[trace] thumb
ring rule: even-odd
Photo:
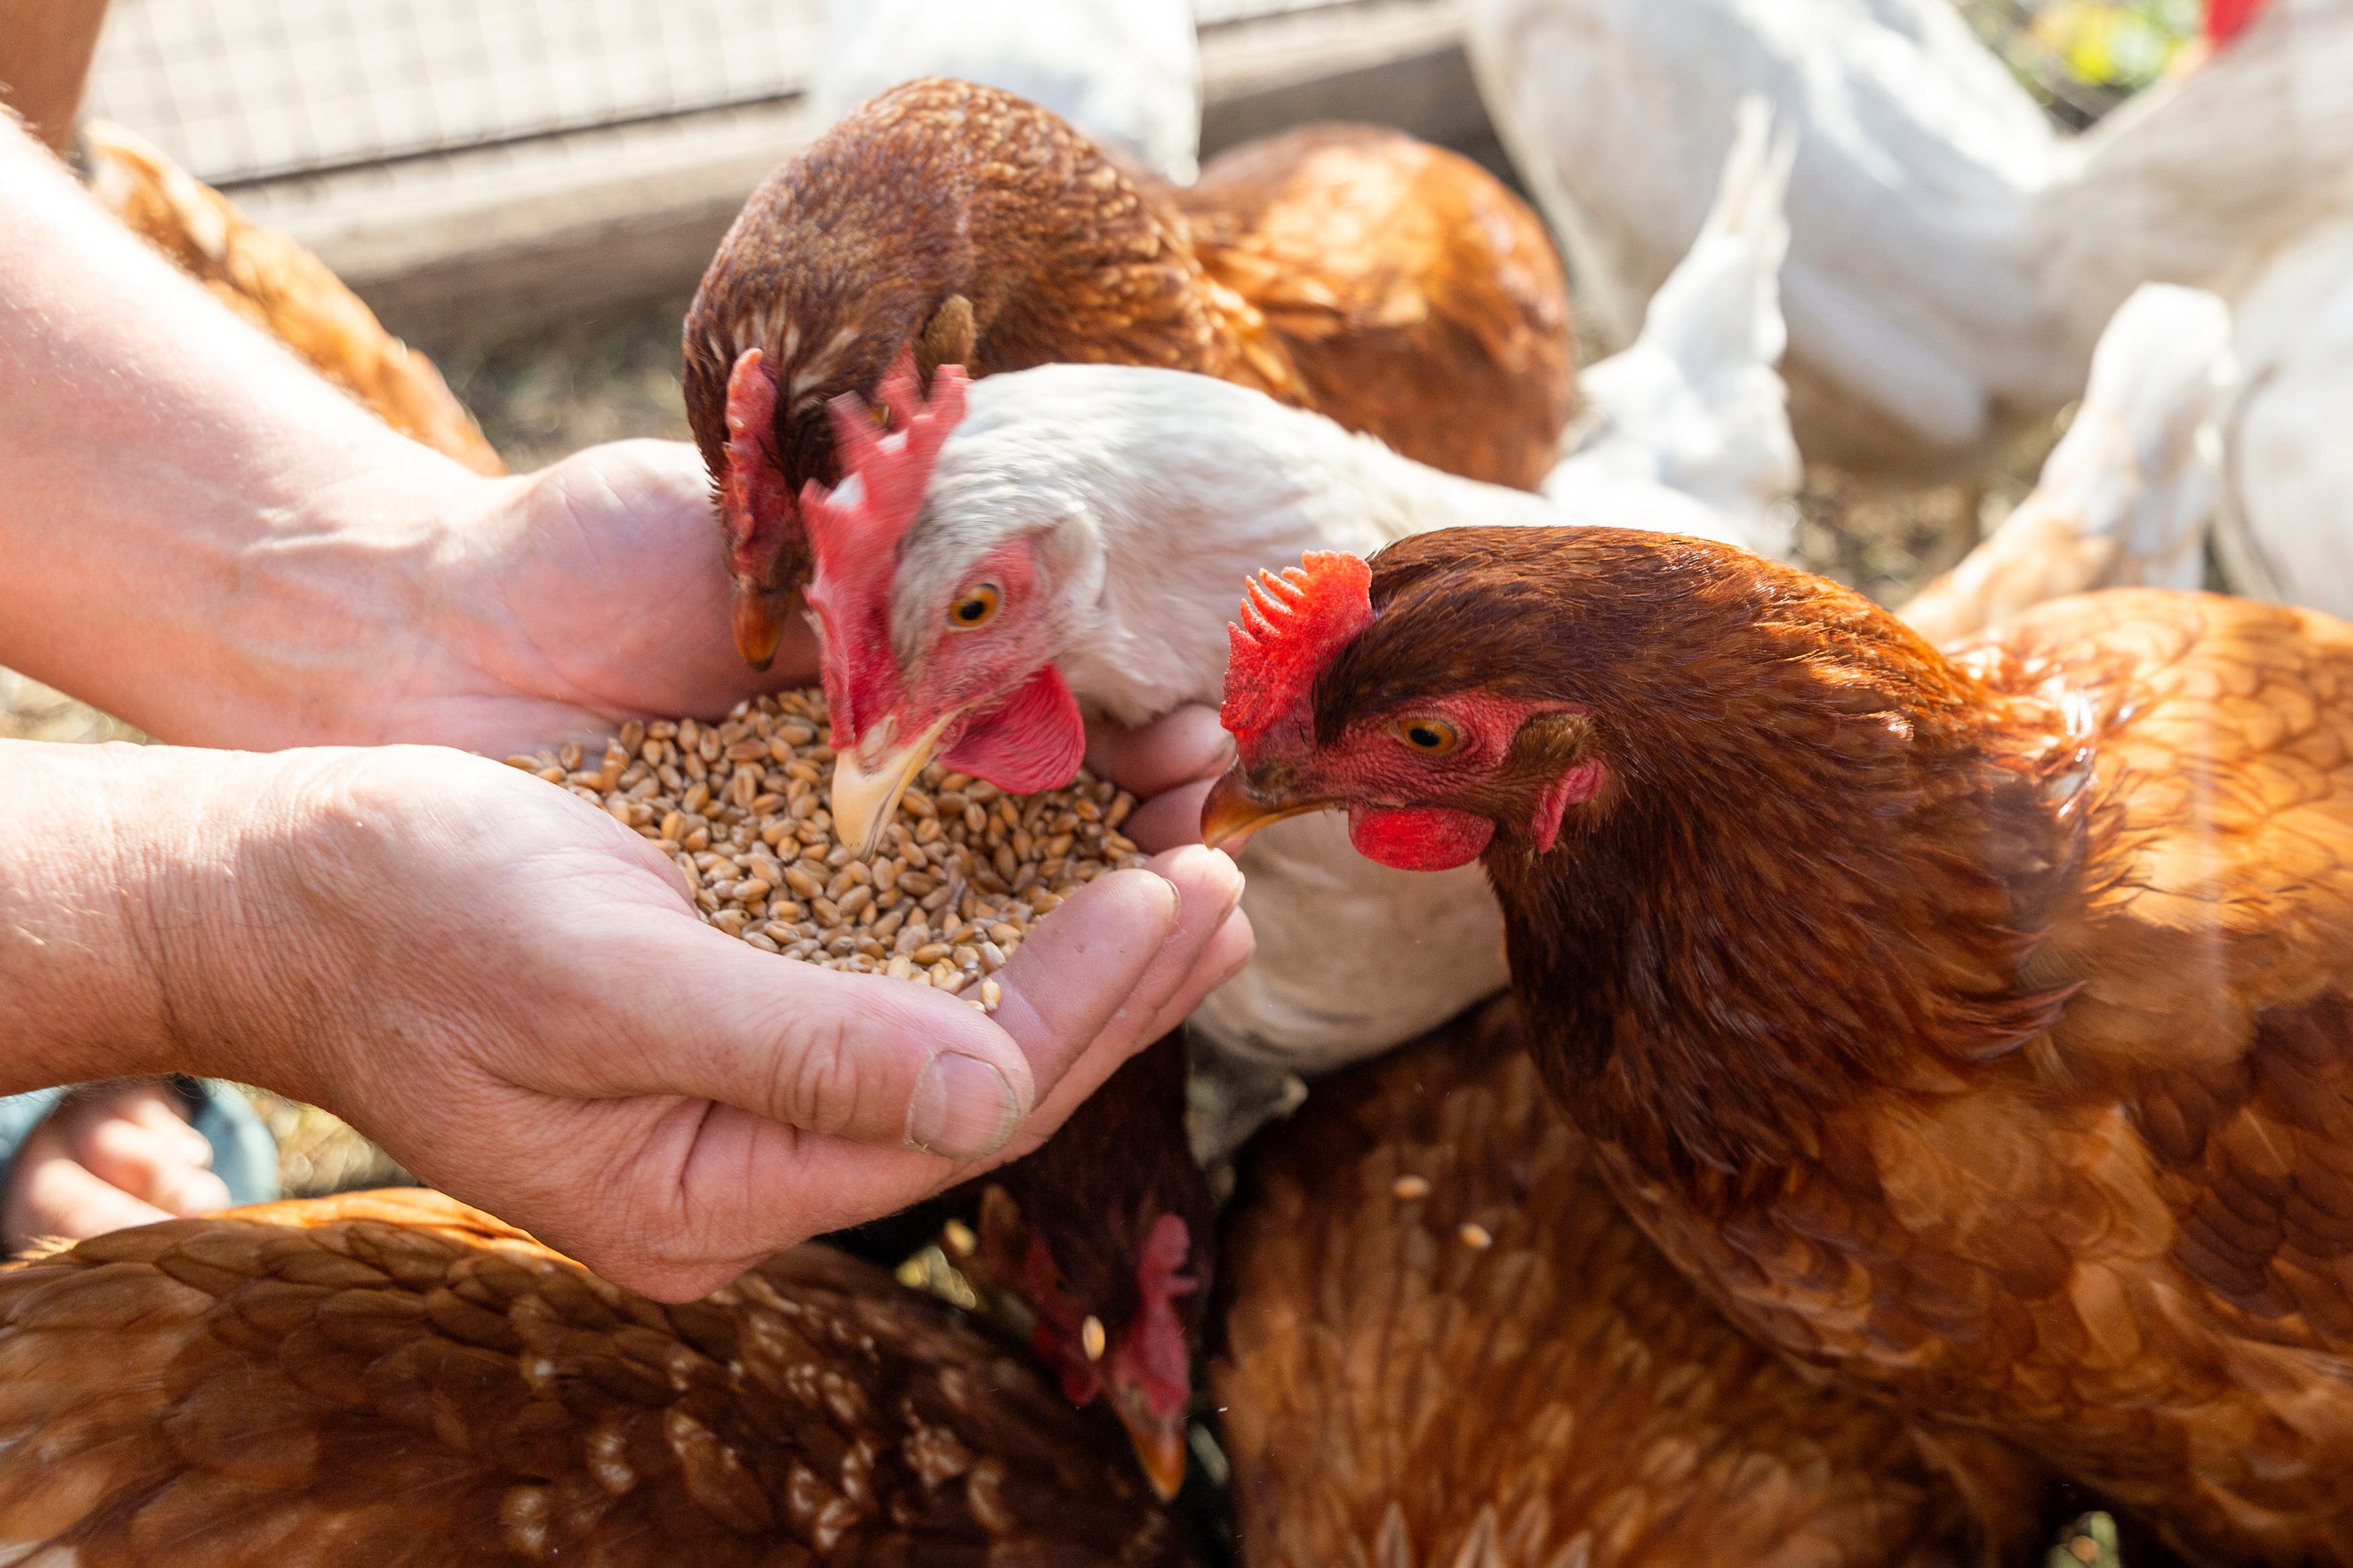
[[[1128,1001],[1178,924],[1178,889],[1163,878],[1134,873],[1106,876],[1064,903],[1032,941],[1051,940],[1053,994],[1050,1007],[1024,1001],[1016,975],[1038,970],[1036,961],[1000,972],[1020,1039],[967,1002],[900,979],[822,969],[764,953],[685,916],[662,911],[660,941],[648,942],[641,919],[628,942],[627,973],[607,972],[632,991],[646,1047],[627,1063],[603,1063],[598,1088],[606,1093],[688,1095],[737,1107],[765,1120],[860,1144],[912,1148],[961,1161],[981,1159],[1003,1148],[1090,1040]]]

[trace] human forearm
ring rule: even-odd
[[[184,278],[97,207],[18,129],[0,124],[0,660],[61,686],[164,737],[203,743],[271,746],[321,739],[364,739],[347,715],[374,682],[396,682],[417,660],[434,612],[421,590],[451,521],[492,504],[501,489],[386,429]]]
[[[180,994],[199,973],[216,972],[224,994],[239,990],[238,961],[217,939],[240,922],[233,906],[240,842],[257,814],[266,815],[280,791],[271,758],[191,753],[121,745],[96,747],[0,741],[0,1093],[81,1079],[183,1070],[233,1072],[244,1065],[215,1058],[216,995],[201,997]]]

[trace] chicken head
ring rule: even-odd
[[[1469,863],[1487,850],[1499,830],[1514,835],[1537,855],[1554,848],[1569,808],[1594,800],[1609,778],[1605,763],[1591,752],[1585,710],[1556,698],[1482,685],[1446,690],[1443,680],[1412,691],[1367,692],[1337,724],[1314,701],[1326,670],[1375,624],[1369,564],[1353,554],[1317,552],[1281,574],[1262,571],[1250,584],[1239,622],[1230,627],[1232,651],[1222,717],[1237,745],[1237,760],[1204,804],[1204,842],[1228,846],[1277,819],[1330,808],[1348,812],[1352,842],[1368,858],[1405,870],[1441,870]]]
[[[1077,774],[1086,736],[1077,702],[1051,659],[1058,646],[1056,600],[1067,576],[1049,545],[1035,534],[995,542],[933,599],[900,593],[900,545],[917,519],[942,445],[964,413],[966,380],[959,366],[942,366],[925,402],[910,357],[883,381],[879,413],[849,395],[833,405],[845,481],[834,491],[811,483],[800,500],[815,567],[806,594],[823,644],[822,667],[837,754],[830,808],[840,839],[871,855],[904,790],[933,757],[1018,795],[1059,787]]]

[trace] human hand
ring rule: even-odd
[[[1098,775],[1110,778],[1142,800],[1123,828],[1137,846],[1154,852],[1200,843],[1200,810],[1209,790],[1235,757],[1233,739],[1223,728],[1216,708],[1188,704],[1134,731],[1103,721],[1089,721],[1086,763]]]
[[[179,1001],[178,1060],[290,1092],[347,1117],[426,1180],[527,1227],[617,1281],[669,1300],[701,1295],[779,1247],[891,1212],[1033,1148],[1127,1056],[1176,1024],[1250,952],[1238,873],[1223,856],[1195,847],[1098,879],[1062,905],[998,973],[1003,997],[993,1016],[924,987],[781,961],[702,924],[673,867],[647,841],[586,803],[501,765],[445,750],[397,748],[237,759],[264,775],[197,806],[209,822],[234,794],[243,820],[206,828],[218,869],[179,874],[150,926],[166,933],[160,984]]]
[[[209,1168],[213,1151],[164,1086],[153,1080],[121,1080],[96,1086],[63,1100],[26,1137],[10,1163],[5,1193],[0,1193],[0,1232],[12,1253],[42,1237],[82,1238],[174,1217],[213,1213],[230,1204],[229,1189]]]

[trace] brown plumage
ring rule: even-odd
[[[1037,1152],[950,1195],[967,1200],[978,1246],[958,1264],[1005,1322],[1053,1370],[1068,1399],[1082,1407],[1100,1398],[1127,1430],[1144,1473],[1163,1497],[1173,1497],[1185,1474],[1191,1370],[1215,1277],[1216,1222],[1208,1180],[1189,1152],[1185,1127],[1187,1057],[1183,1035],[1172,1032],[1124,1064]]]
[[[1641,1225],[1750,1333],[1882,1397],[1926,1431],[1992,1431],[2131,1506],[2201,1563],[2353,1563],[2353,629],[2312,613],[2196,595],[2125,590],[2051,603],[1947,658],[1859,596],[1788,569],[1696,542],[1596,531],[1462,531],[1408,540],[1377,558],[1370,624],[1315,675],[1310,736],[1248,742],[1212,815],[1304,798],[1354,800],[1363,843],[1407,801],[1494,825],[1483,856],[1506,910],[1512,965],[1548,1079]],[[1408,763],[1384,716],[1526,714],[1499,761],[1466,739],[1457,759]]]
[[[283,233],[248,222],[232,203],[183,171],[160,151],[109,121],[88,121],[81,129],[92,191],[116,216],[248,321],[274,336],[319,373],[395,429],[484,475],[501,475],[506,468],[466,409],[456,400],[431,360],[385,331],[371,310],[311,253]]]
[[[1131,1468],[1022,1363],[870,1267],[818,1246],[788,1250],[702,1302],[666,1308],[619,1289],[488,1216],[429,1193],[387,1193],[273,1205],[115,1233],[0,1273],[0,1556],[66,1544],[79,1568],[140,1564],[1173,1564],[1184,1555]]]
[[[1900,1417],[1853,1394],[1812,1386],[1735,1329],[1664,1260],[1607,1194],[1588,1145],[1546,1099],[1513,1004],[1503,1001],[1399,1053],[1318,1086],[1303,1111],[1253,1143],[1229,1228],[1225,1265],[1232,1298],[1215,1378],[1247,1562],[1258,1568],[1344,1564],[1729,1568],[1957,1563],[1967,1532],[1961,1496],[1915,1448]]]
[[[837,480],[826,403],[845,392],[871,396],[889,364],[911,347],[923,373],[950,359],[981,374],[1060,362],[1137,363],[1215,374],[1321,412],[1426,461],[1483,479],[1532,488],[1549,467],[1573,391],[1564,280],[1540,221],[1526,205],[1471,162],[1385,129],[1314,126],[1240,148],[1210,163],[1195,186],[1178,191],[1117,161],[1060,119],[1006,91],[933,78],[879,94],[772,174],[749,200],[716,253],[684,324],[685,400],[691,423],[720,496],[746,654],[757,658],[810,566],[795,509],[803,484]],[[755,349],[761,384],[730,381]]]

